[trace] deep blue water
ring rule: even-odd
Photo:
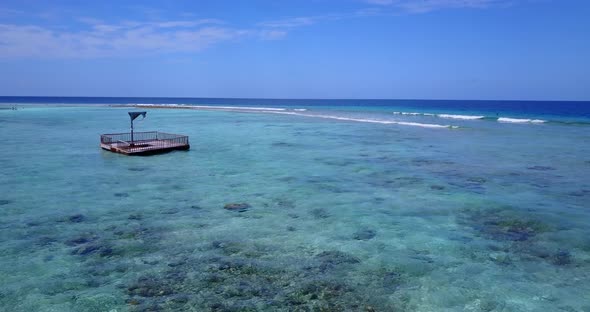
[[[135,104],[143,103],[148,104],[222,105],[237,106],[284,107],[304,107],[311,108],[315,107],[350,110],[358,109],[381,110],[391,110],[417,112],[469,114],[482,114],[489,117],[500,116],[528,117],[535,118],[548,117],[552,120],[571,120],[590,119],[590,101],[516,101],[476,100],[381,100],[361,99],[250,99],[228,98],[184,98],[162,97],[34,97],[0,96],[0,103],[31,104]]]

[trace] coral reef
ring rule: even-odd
[[[227,203],[229,204],[225,204],[223,208],[230,211],[240,212],[244,212],[249,210],[252,207],[247,203]]]
[[[369,240],[375,237],[377,233],[376,230],[364,228],[366,229],[361,229],[357,231],[353,234],[353,238],[356,240]]]

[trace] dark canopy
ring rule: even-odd
[[[131,121],[132,121],[138,117],[138,116],[142,115],[144,119],[146,116],[147,112],[128,112],[129,116],[130,114]]]

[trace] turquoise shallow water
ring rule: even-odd
[[[156,130],[190,135],[192,150],[149,157],[127,157],[99,150],[99,133],[127,132],[127,108],[30,106],[20,110],[0,110],[0,238],[0,311],[590,311],[590,133],[586,125],[501,123],[478,120],[444,120],[429,116],[385,116],[377,112],[305,111],[308,116],[199,110],[148,109],[148,118],[135,124],[139,130]],[[460,128],[428,128],[398,124],[365,122],[361,120],[452,124]],[[241,212],[223,209],[227,203],[247,203],[249,207]]]

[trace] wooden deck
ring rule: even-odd
[[[190,145],[186,143],[181,143],[173,142],[166,140],[147,140],[145,141],[136,142],[133,146],[125,142],[110,143],[110,144],[101,143],[101,148],[109,151],[123,154],[128,155],[149,155],[154,154],[163,153],[175,150],[190,150]]]
[[[101,148],[113,152],[128,155],[148,155],[162,153],[177,150],[186,150],[190,149],[189,140],[188,136],[175,134],[166,133],[155,131],[148,132],[142,132],[126,133],[104,134],[101,135]]]

